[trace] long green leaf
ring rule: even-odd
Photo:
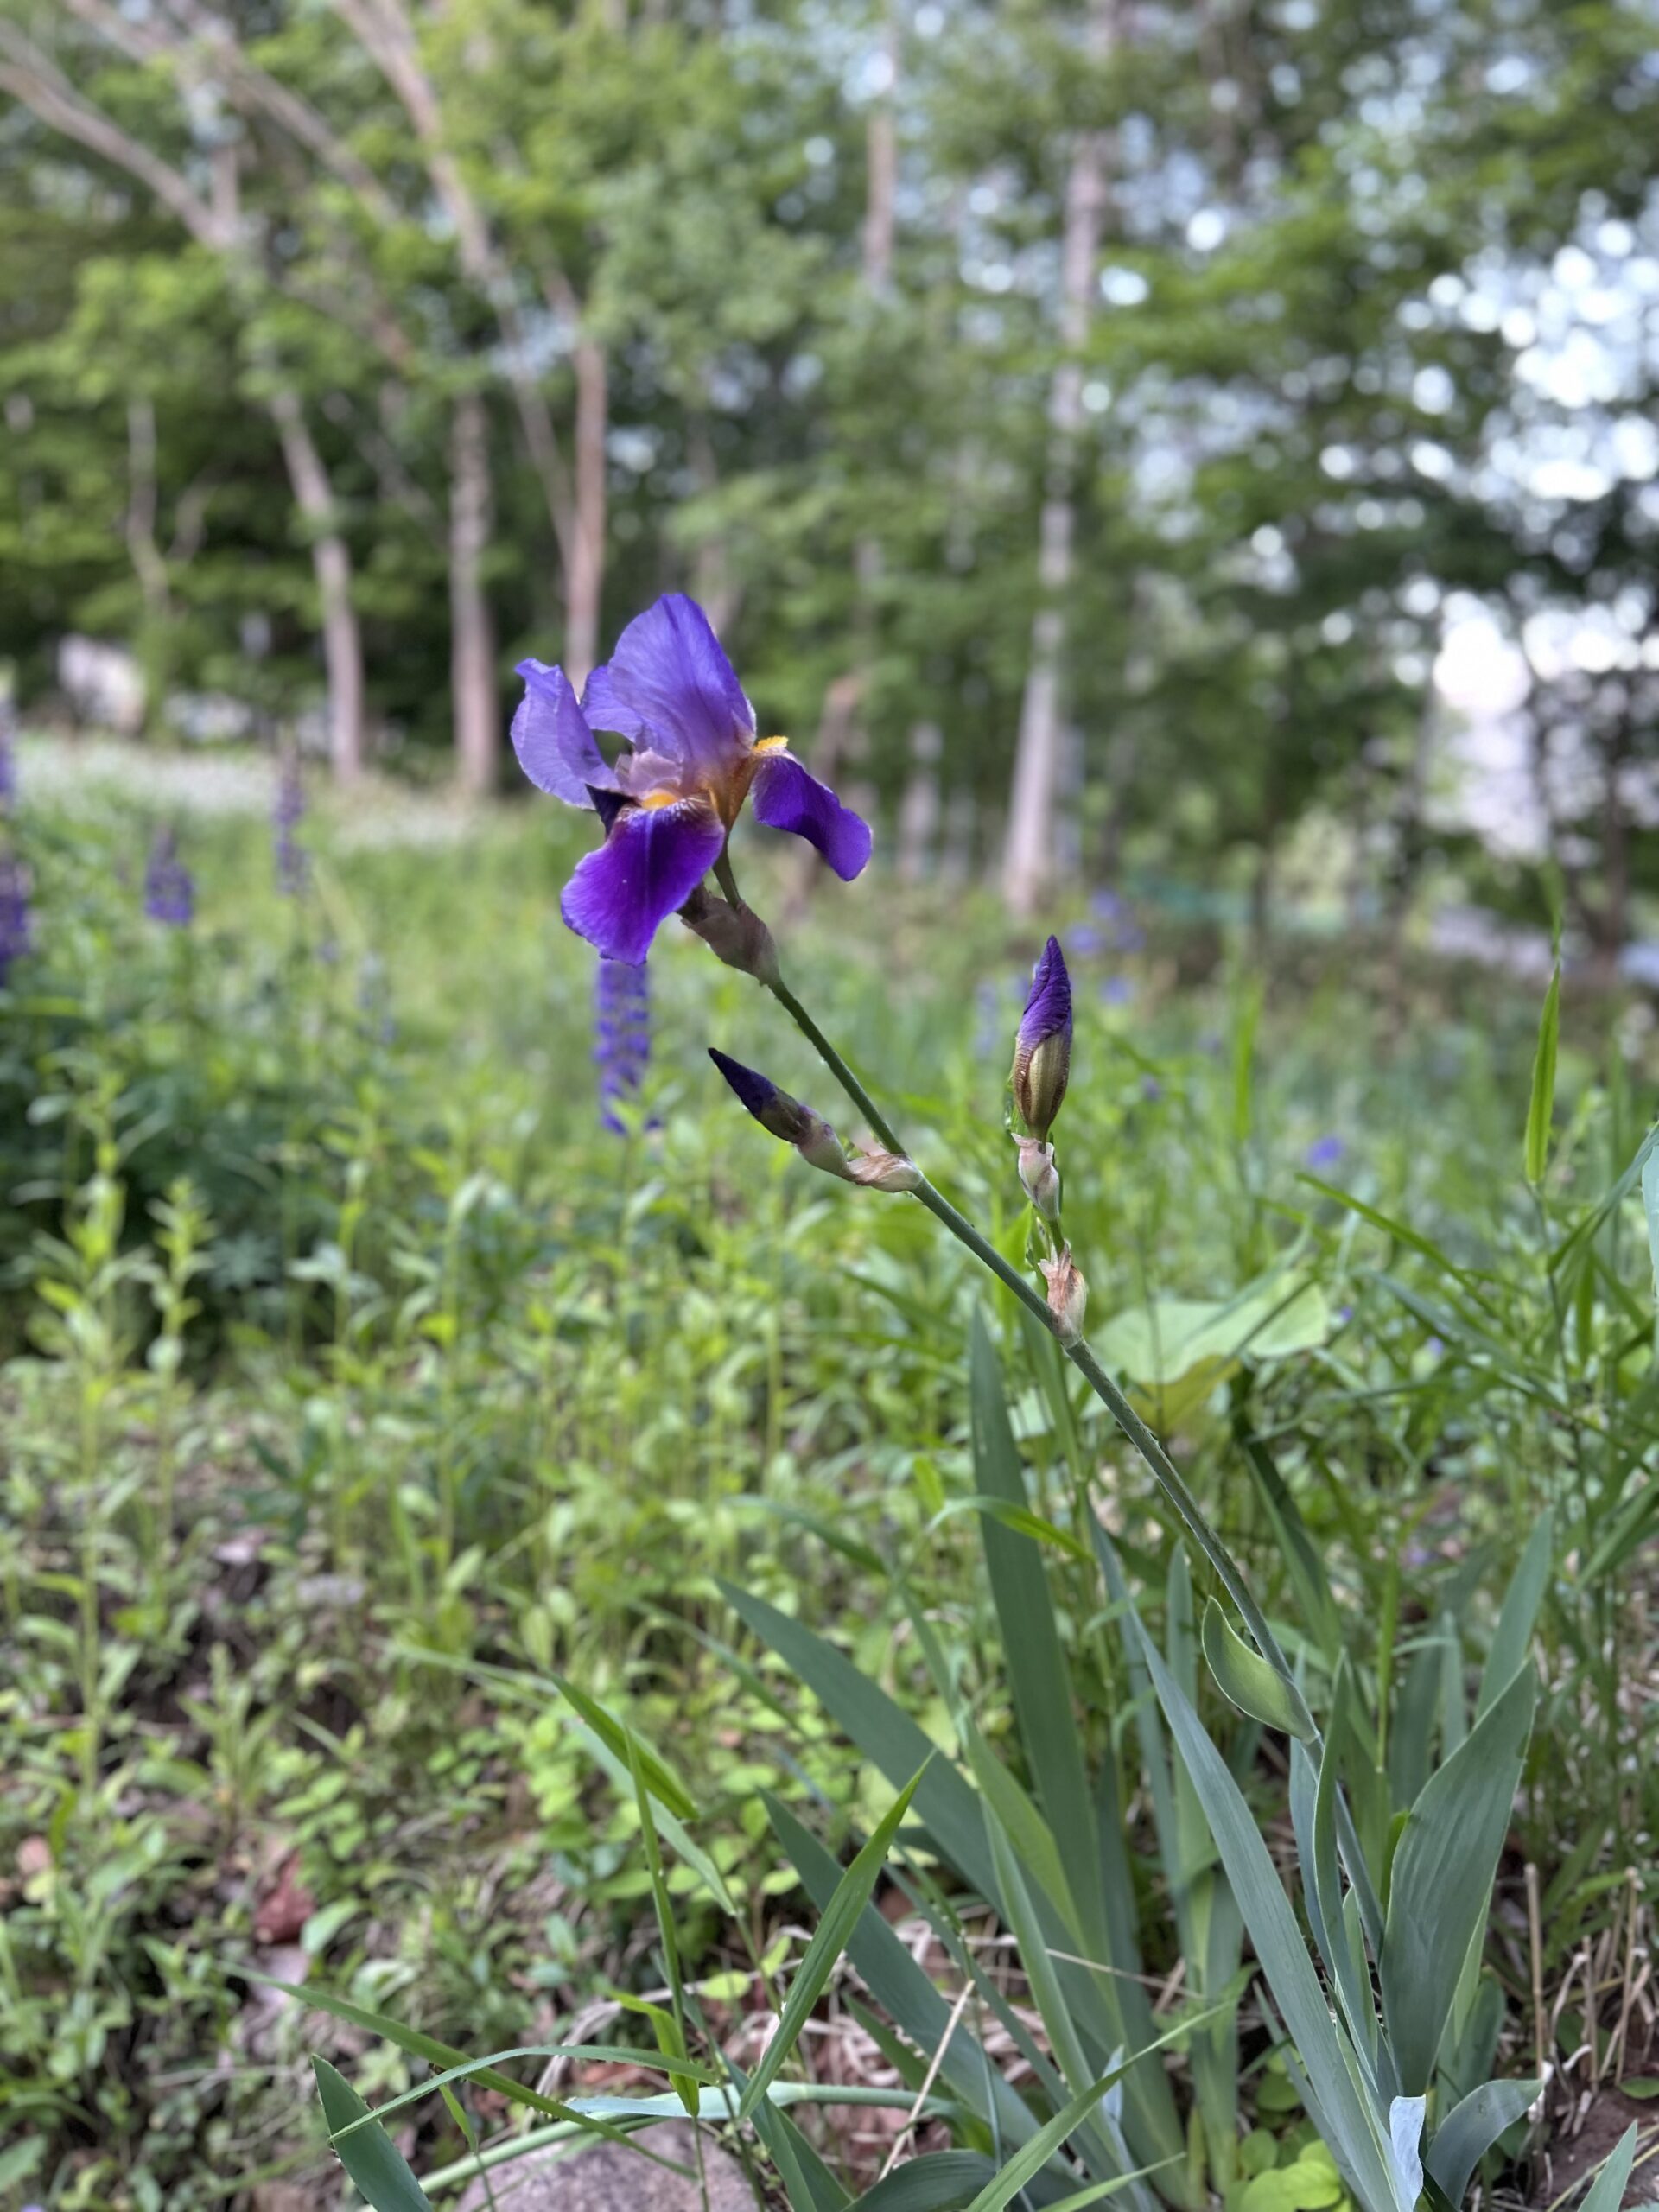
[[[995,2070],[979,2040],[962,2019],[952,2024],[950,2005],[880,1914],[867,1905],[846,1948],[853,1965],[882,2009],[929,2063],[938,2055],[938,2076],[1001,2138],[1019,2144],[1027,2139],[1036,2126],[1028,2107]],[[824,1847],[785,1807],[768,1796],[764,1800],[776,1835],[817,1908],[823,1911],[833,1894],[842,1872]]]
[[[1490,2081],[1474,2090],[1455,2107],[1435,2132],[1424,2164],[1453,2205],[1459,2205],[1476,2166],[1501,2133],[1525,2113],[1539,2094],[1541,2083],[1536,2081]]]
[[[630,1732],[593,1698],[562,1675],[551,1676],[563,1696],[630,1772]],[[635,1735],[632,1738],[646,1787],[678,1820],[694,1817],[697,1805],[657,1753]]]
[[[741,2121],[749,2117],[795,2045],[836,1962],[845,1950],[869,1898],[921,1778],[920,1771],[902,1789],[846,1872],[821,1919],[791,1985],[778,2026],[742,2096],[738,2116]]]
[[[1603,2165],[1595,2183],[1583,2199],[1578,2212],[1618,2212],[1623,2203],[1637,2148],[1637,2126],[1632,2122]]]
[[[1041,1555],[1034,1540],[987,1517],[982,1535],[1020,1734],[1039,1804],[1055,1837],[1086,1945],[1103,1948],[1109,1939],[1098,1904],[1099,1859],[1090,1790],[1074,1713],[1072,1687],[1062,1649]],[[970,1370],[973,1448],[977,1489],[1021,1512],[1030,1511],[1024,1474],[1015,1449],[995,1351],[982,1310],[976,1309],[971,1332]]]
[[[958,2212],[994,2175],[994,2164],[982,2154],[968,2152],[945,2152],[922,2156],[899,2166],[879,2180],[854,2203],[850,2212]]]
[[[431,2212],[429,2202],[406,2162],[360,2097],[328,2062],[314,2056],[313,2063],[319,2094],[334,2149],[350,2178],[375,2212]]]
[[[1427,2092],[1471,1940],[1484,1916],[1520,1776],[1535,1702],[1535,1681],[1529,1665],[1521,1670],[1465,1740],[1432,1777],[1413,1807],[1395,1853],[1379,1974],[1385,2022],[1404,2094]]]
[[[1238,1785],[1138,1619],[1135,1627],[1178,1750],[1204,1809],[1264,1974],[1306,2071],[1317,2121],[1351,2188],[1369,2212],[1392,2212],[1394,2196],[1382,2116],[1369,2105],[1349,2068],[1344,2033],[1332,2019],[1274,1862]]]
[[[766,1601],[721,1580],[721,1593],[754,1634],[774,1651],[826,1707],[858,1747],[895,1789],[900,1788],[932,1758],[917,1793],[916,1814],[957,1873],[987,1901],[996,1902],[992,1864],[979,1796],[957,1767],[948,1760],[933,1757],[936,1748],[916,1723],[832,1645]]]
[[[1118,2062],[1081,2092],[1032,2137],[972,2200],[968,2212],[1001,2212],[1040,2171],[1083,2123],[1098,2109],[1103,2098],[1130,2069],[1224,2012],[1226,2006],[1217,2006],[1177,2024],[1131,2057]],[[1127,2188],[1158,2168],[1150,2166],[1135,2173],[1110,2177],[1112,2188]]]
[[[1553,1560],[1554,1517],[1551,1509],[1546,1508],[1536,1523],[1505,1594],[1483,1674],[1478,1699],[1477,1719],[1483,1716],[1522,1666],[1548,1581]]]
[[[1525,1170],[1528,1181],[1535,1186],[1541,1182],[1547,1165],[1554,1097],[1560,1016],[1560,968],[1557,960],[1543,1006],[1535,1051],[1525,1138]]]

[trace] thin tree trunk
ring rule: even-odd
[[[493,521],[486,409],[480,395],[467,391],[454,404],[450,441],[449,582],[451,612],[451,681],[458,779],[470,796],[488,796],[497,786],[500,749],[499,713],[496,679],[494,627],[481,569]]]
[[[327,469],[309,431],[302,406],[293,391],[281,389],[270,401],[296,501],[306,523],[319,594],[328,702],[331,763],[336,780],[348,785],[361,777],[365,756],[364,667],[360,632],[353,595],[353,569],[349,548],[340,531]]]
[[[566,626],[564,663],[572,683],[579,691],[598,658],[607,531],[606,449],[608,424],[608,366],[603,348],[589,338],[578,337],[573,356],[575,385],[575,511],[570,556],[566,568]]]
[[[1059,329],[1062,357],[1053,374],[1049,408],[1050,435],[1039,550],[1039,605],[1035,614],[1018,739],[1003,868],[1004,897],[1013,914],[1024,918],[1043,900],[1054,873],[1053,816],[1062,765],[1062,677],[1067,632],[1064,603],[1074,568],[1076,444],[1084,423],[1082,353],[1091,320],[1097,257],[1107,200],[1108,142],[1105,134],[1093,130],[1081,135],[1073,151],[1066,183],[1062,241]],[[1090,30],[1090,55],[1099,60],[1110,50],[1113,0],[1097,0]]]

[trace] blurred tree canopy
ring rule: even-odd
[[[1654,390],[1659,335],[1659,16],[1655,0],[901,0],[823,7],[641,0],[0,0],[0,649],[39,696],[68,632],[132,643],[155,719],[177,692],[231,693],[269,718],[318,714],[345,778],[380,740],[454,751],[467,785],[493,785],[519,656],[589,667],[622,620],[660,588],[694,590],[725,633],[764,719],[872,790],[913,867],[938,849],[1001,871],[1016,908],[1034,902],[1045,869],[1108,866],[1152,823],[1172,858],[1236,857],[1264,897],[1283,837],[1315,802],[1351,823],[1398,892],[1420,854],[1433,663],[1451,612],[1480,606],[1528,655],[1529,757],[1583,928],[1605,950],[1623,938],[1658,759]]]

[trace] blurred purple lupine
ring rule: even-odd
[[[1101,986],[1099,996],[1103,1004],[1113,1007],[1123,1006],[1131,1002],[1135,995],[1135,987],[1133,979],[1123,976],[1115,976],[1105,980]]]
[[[605,841],[580,861],[561,899],[563,918],[608,958],[634,967],[644,963],[658,925],[690,898],[724,853],[727,839],[751,792],[757,820],[807,839],[845,881],[862,871],[872,849],[869,827],[791,756],[784,737],[757,738],[754,712],[701,607],[683,594],[664,595],[624,630],[610,661],[590,674],[580,705],[563,670],[530,658],[518,664],[527,688],[511,728],[514,748],[524,772],[541,791],[600,815]],[[614,764],[607,764],[594,741],[594,729],[626,741]]]
[[[157,829],[149,850],[144,880],[144,912],[150,919],[175,927],[188,928],[194,919],[194,885],[191,873],[178,855],[176,831],[169,825]]]
[[[627,1134],[628,1125],[616,1109],[638,1096],[649,1061],[650,1023],[648,972],[645,963],[628,963],[601,957],[598,965],[595,986],[595,1027],[593,1058],[599,1070],[601,1122],[614,1134]]]
[[[13,962],[29,952],[33,944],[29,874],[26,867],[13,853],[0,850],[0,988],[5,987]]]
[[[298,826],[306,811],[304,787],[297,751],[285,751],[280,766],[277,790],[272,812],[274,861],[277,891],[284,897],[298,898],[306,888],[309,872],[308,855],[297,835]]]
[[[1018,1028],[1011,1080],[1015,1103],[1031,1135],[1039,1142],[1046,1141],[1064,1098],[1068,1082],[1073,1027],[1070,977],[1058,939],[1051,934],[1035,965],[1029,993]]]
[[[1344,1158],[1346,1149],[1344,1141],[1337,1135],[1327,1135],[1318,1139],[1309,1147],[1305,1155],[1305,1166],[1317,1171],[1336,1166]]]

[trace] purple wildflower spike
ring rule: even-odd
[[[1045,1143],[1064,1099],[1068,1080],[1073,1024],[1070,980],[1058,940],[1051,934],[1038,961],[1017,1033],[1012,1077],[1014,1101],[1032,1137]]]
[[[1337,1166],[1344,1156],[1346,1147],[1343,1138],[1335,1135],[1327,1135],[1318,1139],[1308,1148],[1305,1156],[1305,1164],[1311,1170],[1317,1171]]]
[[[194,885],[191,873],[178,856],[176,832],[169,826],[157,830],[148,857],[144,882],[144,911],[149,918],[173,927],[188,927],[194,919]]]
[[[527,778],[549,794],[599,812],[606,837],[579,865],[561,900],[564,919],[607,957],[636,966],[645,960],[658,927],[691,897],[718,859],[751,791],[757,820],[806,838],[844,880],[858,874],[870,856],[869,829],[795,760],[781,737],[757,738],[754,712],[700,606],[682,594],[660,599],[625,629],[609,662],[593,671],[579,706],[563,671],[531,658],[518,664],[527,691],[512,725],[514,748]],[[594,740],[595,729],[621,737],[624,747],[609,766]]]
[[[27,867],[12,853],[0,850],[0,988],[5,987],[12,963],[33,950],[33,935],[29,899],[30,885]]]
[[[304,892],[309,875],[309,857],[296,832],[307,809],[298,753],[291,748],[283,754],[273,813],[273,851],[277,891],[284,897],[297,898]]]
[[[650,1016],[647,967],[601,957],[598,964],[595,988],[595,1024],[593,1057],[599,1070],[601,1122],[613,1134],[627,1134],[628,1127],[617,1108],[638,1096],[648,1064],[650,1049]]]

